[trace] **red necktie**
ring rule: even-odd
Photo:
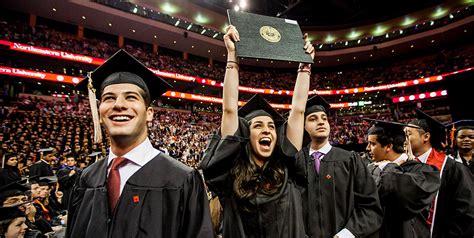
[[[126,158],[122,157],[118,157],[114,159],[113,159],[108,178],[107,186],[108,192],[108,197],[110,210],[113,211],[119,198],[120,194],[120,174],[118,169],[127,163],[128,161]]]

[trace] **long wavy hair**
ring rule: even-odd
[[[284,182],[285,173],[284,170],[284,166],[280,160],[274,156],[281,153],[278,153],[280,146],[278,142],[276,144],[271,156],[267,160],[262,168],[258,167],[251,157],[250,158],[251,152],[250,143],[247,143],[244,154],[248,157],[246,158],[237,159],[231,172],[233,179],[233,192],[239,200],[242,209],[247,212],[255,211],[251,201],[253,199],[259,194],[271,197],[277,193],[278,193]]]

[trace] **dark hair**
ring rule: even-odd
[[[430,133],[430,137],[429,141],[431,145],[435,150],[439,151],[443,149],[442,143],[442,139],[441,138],[437,139],[437,136],[440,137],[442,136],[436,134],[436,131],[431,128],[428,123],[425,119],[414,119],[416,120],[412,120],[409,124],[415,125],[421,128],[422,129],[418,129],[418,131],[421,135],[422,134],[424,130],[424,132]]]
[[[279,143],[276,144],[272,154],[268,159],[266,164],[260,169],[252,160],[250,156],[251,152],[250,143],[247,143],[244,153],[245,157],[236,160],[231,172],[233,179],[233,192],[239,200],[243,211],[250,212],[255,211],[254,206],[250,201],[258,194],[262,194],[267,196],[271,196],[278,193],[284,182],[285,176],[284,167],[282,163],[276,158],[279,153]]]
[[[459,131],[464,130],[474,130],[474,126],[461,126],[457,128],[456,129],[454,133],[454,138],[456,139],[458,135]]]
[[[395,133],[395,134],[389,132],[389,131],[382,127],[376,126],[372,126],[368,131],[368,135],[377,135],[377,140],[382,146],[386,146],[390,144],[392,144],[393,148],[394,151],[399,154],[404,153],[404,144],[406,139],[404,135]]]

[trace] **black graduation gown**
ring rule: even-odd
[[[207,197],[202,179],[198,171],[188,167],[163,153],[162,152],[131,176],[126,183],[113,214],[110,215],[107,194],[107,159],[100,160],[84,170],[74,189],[69,208],[68,218],[67,237],[99,237],[104,238],[108,237],[119,238],[139,237],[168,238],[202,238],[213,237],[213,233]]]
[[[314,161],[309,154],[309,145],[300,150],[297,155],[297,166],[304,169],[298,169],[295,171],[305,171],[300,177],[306,181],[307,185],[302,190],[304,215],[306,232],[309,237],[327,238],[332,237],[344,228],[348,229],[351,233],[357,237],[366,237],[372,235],[378,230],[382,223],[382,212],[375,183],[370,174],[365,162],[358,154],[341,149],[333,146],[331,150],[321,159],[320,170],[319,176],[314,170]]]
[[[22,180],[21,179],[21,177],[17,168],[6,165],[5,164],[5,168],[0,168],[0,187],[2,187],[8,184]]]
[[[253,237],[264,238],[300,238],[305,236],[301,203],[301,195],[293,178],[292,173],[288,168],[288,164],[294,163],[294,156],[297,151],[286,138],[284,133],[285,127],[279,128],[278,143],[270,160],[279,159],[284,160],[286,165],[284,169],[285,177],[283,184],[278,193],[270,197],[266,197],[259,194],[250,201],[257,208],[251,214],[247,213],[243,214],[241,209],[238,204],[239,202],[233,191],[233,183],[231,173],[235,161],[239,159],[248,160],[249,156],[246,151],[249,139],[238,135],[245,135],[245,123],[241,117],[239,123],[239,131],[233,136],[227,136],[223,138],[215,134],[209,143],[204,155],[201,165],[206,183],[211,191],[216,193],[219,197],[223,210],[222,236],[226,238],[249,238]]]
[[[30,171],[29,173],[30,177],[35,176],[41,177],[48,176],[53,176],[54,174],[52,169],[50,165],[42,160],[40,160],[31,166],[29,170]]]
[[[473,174],[463,164],[459,163],[452,159],[447,158],[446,163],[442,172],[441,184],[438,196],[437,206],[434,219],[435,218],[432,237],[437,238],[466,237],[472,238],[474,235],[474,191]]]
[[[63,192],[63,196],[62,201],[63,207],[67,208],[69,203],[70,197],[71,194],[76,180],[79,178],[80,174],[80,169],[76,167],[73,168],[76,172],[73,176],[69,176],[71,169],[67,167],[66,167],[59,170],[58,170],[57,174],[59,186],[59,190]]]
[[[375,172],[375,180],[378,181],[378,190],[381,203],[384,213],[384,217],[383,224],[379,231],[379,237],[388,238],[409,238],[430,237],[430,232],[429,227],[426,221],[432,201],[438,191],[440,184],[439,173],[435,167],[415,161],[408,161],[400,166],[394,163],[388,163],[380,173]],[[375,167],[379,172],[381,168]]]

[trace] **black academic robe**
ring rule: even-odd
[[[305,171],[300,177],[306,181],[307,186],[303,187],[302,191],[303,201],[303,207],[306,231],[309,237],[327,238],[335,235],[341,230],[345,228],[357,237],[365,237],[374,235],[382,223],[382,212],[375,183],[370,174],[365,162],[358,154],[341,149],[333,146],[331,150],[321,159],[320,170],[318,175],[314,170],[314,161],[309,154],[309,145],[300,150],[297,155],[297,166],[304,169],[298,169],[295,171]]]
[[[8,184],[22,180],[21,179],[21,177],[17,168],[6,165],[5,164],[5,168],[0,168],[0,187],[2,187]]]
[[[432,237],[435,238],[445,238],[458,237],[472,238],[474,235],[474,181],[473,174],[463,164],[459,163],[452,159],[448,158],[442,172],[441,184],[437,201],[437,207],[435,212]]]
[[[430,229],[426,221],[430,206],[440,186],[439,171],[433,166],[427,165],[419,162],[410,160],[404,163],[400,166],[394,163],[387,164],[382,171],[377,167],[373,167],[373,164],[369,165],[369,170],[373,171],[372,174],[377,183],[379,195],[384,215],[383,224],[379,231],[379,237],[384,238],[430,238]]]
[[[63,207],[67,208],[69,203],[70,197],[71,194],[76,180],[79,178],[81,171],[79,168],[75,167],[73,169],[77,172],[71,176],[69,176],[69,174],[72,169],[72,168],[65,167],[59,170],[58,170],[57,174],[59,186],[59,190],[63,192],[63,194],[62,203]]]
[[[257,193],[257,195],[249,200],[253,206],[252,211],[248,212],[243,211],[241,203],[233,191],[233,181],[231,173],[234,163],[238,160],[249,160],[249,156],[247,152],[249,138],[246,135],[245,122],[241,118],[239,121],[239,131],[235,135],[222,138],[215,134],[209,143],[204,155],[201,165],[206,183],[211,191],[217,194],[219,198],[223,209],[222,228],[222,236],[226,238],[294,238],[305,237],[301,202],[301,195],[299,191],[298,186],[293,178],[293,173],[288,168],[288,164],[294,163],[294,156],[297,151],[285,137],[285,127],[280,128],[278,138],[279,142],[276,146],[271,158],[265,163],[272,163],[278,160],[285,164],[284,169],[285,177],[282,186],[278,192],[271,196],[267,196]],[[264,171],[267,166],[263,166]]]
[[[30,177],[35,176],[42,177],[49,176],[53,176],[54,174],[52,169],[50,165],[42,160],[40,160],[31,166],[29,170]]]
[[[113,214],[109,212],[107,193],[107,159],[100,160],[84,170],[74,189],[70,203],[68,216],[67,237],[85,237],[118,238],[122,237],[187,238],[213,237],[213,233],[207,197],[202,179],[198,171],[188,167],[167,155],[161,153],[131,176],[126,183]]]

